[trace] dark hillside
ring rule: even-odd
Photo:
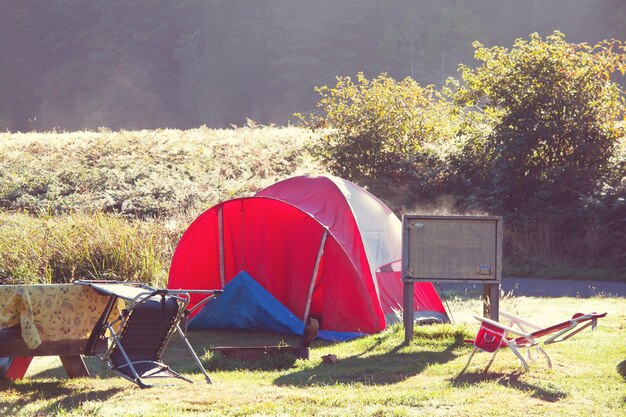
[[[472,42],[477,40],[486,45],[510,45],[516,39],[537,31],[543,37],[559,29],[570,41],[594,44],[603,39],[623,39],[626,34],[626,3],[621,0],[474,0],[470,1],[392,0],[181,0],[125,1],[3,0],[0,9],[0,131],[71,130],[107,128],[114,129],[194,128],[203,124],[213,128],[245,125],[247,117],[263,124],[285,124],[295,113],[315,110],[314,85],[333,84],[334,78],[364,72],[368,77],[385,72],[398,79],[410,76],[422,85],[440,84],[449,76],[458,77],[458,64],[473,64]]]

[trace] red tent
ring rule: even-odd
[[[169,288],[207,289],[222,288],[241,271],[245,271],[304,323],[309,316],[317,318],[323,330],[371,333],[384,329],[387,323],[402,307],[402,286],[400,272],[393,267],[401,257],[401,222],[385,205],[365,190],[350,182],[335,177],[317,176],[303,176],[282,181],[259,192],[254,197],[231,200],[216,205],[196,219],[182,237],[173,258],[168,284]],[[446,320],[445,310],[431,283],[415,284],[415,310],[419,314]]]

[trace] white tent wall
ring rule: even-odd
[[[362,235],[362,239],[372,276],[376,285],[377,292],[379,291],[376,276],[376,270],[382,266],[401,259],[402,250],[401,233],[402,223],[393,212],[372,194],[350,182],[337,177],[329,177],[341,191],[344,195],[350,206]]]

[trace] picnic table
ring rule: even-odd
[[[93,354],[87,350],[94,329],[110,301],[110,296],[98,294],[94,289],[87,286],[68,284],[46,284],[42,285],[0,285],[0,358],[28,358],[20,360],[25,364],[21,377],[25,373],[31,358],[35,356],[59,356],[69,377],[77,377],[90,376],[80,355]],[[109,317],[119,315],[122,307],[121,301],[110,312]]]

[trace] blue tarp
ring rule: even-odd
[[[291,312],[287,308],[245,271],[242,271],[224,286],[222,295],[211,301],[189,322],[189,329],[223,329],[246,330],[302,335],[305,327],[304,323]],[[343,341],[353,339],[364,335],[364,333],[328,331],[320,330],[318,338],[334,341]]]

